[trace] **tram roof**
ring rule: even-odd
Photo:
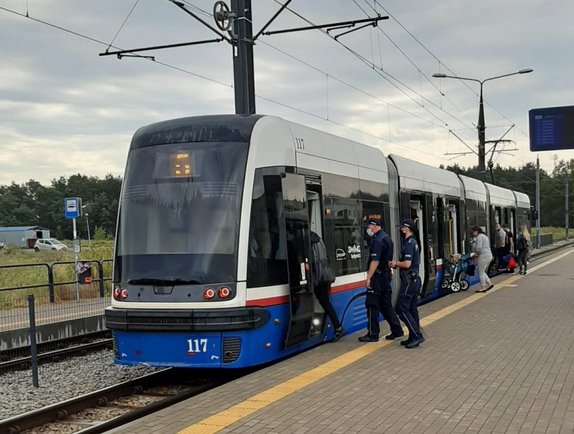
[[[487,197],[487,192],[486,187],[482,181],[463,175],[458,175],[464,185],[465,193],[465,198],[468,199],[479,200],[485,202]]]
[[[490,201],[491,205],[508,206],[516,206],[516,198],[514,194],[511,190],[507,189],[487,183],[484,183],[489,193]]]
[[[457,197],[461,197],[461,186],[456,174],[452,172],[407,159],[391,153],[389,157],[396,165],[402,188],[419,191],[425,191],[453,196]]]
[[[249,142],[254,125],[263,116],[259,115],[209,115],[180,118],[155,123],[139,128],[133,136],[131,144],[131,149],[162,144],[209,141]]]
[[[530,206],[530,199],[528,195],[524,193],[515,191],[513,191],[514,194],[516,198],[517,206],[519,208],[529,208]]]

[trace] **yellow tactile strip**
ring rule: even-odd
[[[392,343],[392,341],[384,341],[363,345],[332,360],[251,397],[244,401],[205,419],[180,431],[178,434],[211,434],[216,433],[263,408],[335,372]],[[524,276],[518,275],[513,275],[498,283],[494,289],[487,293],[477,293],[426,317],[421,320],[421,326],[426,326],[498,290],[512,285]],[[531,273],[574,252],[574,249],[569,251],[531,268]]]

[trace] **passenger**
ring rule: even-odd
[[[527,227],[523,224],[524,225],[520,225],[519,231],[517,234],[517,239],[516,244],[518,252],[519,274],[526,275],[527,271],[528,260],[530,253],[531,242],[531,238]]]
[[[514,244],[514,237],[513,233],[509,227],[508,224],[503,224],[503,229],[506,233],[506,237],[505,254],[513,254],[515,253]]]
[[[425,341],[425,339],[420,329],[420,323],[418,309],[418,297],[421,286],[421,280],[419,275],[420,253],[420,247],[415,237],[416,227],[411,219],[404,219],[399,226],[401,234],[404,237],[401,250],[399,261],[394,261],[389,264],[391,268],[400,270],[401,285],[396,307],[396,310],[399,317],[406,325],[409,331],[408,339],[401,341],[401,345],[403,345],[407,348],[415,348]]]
[[[390,237],[381,229],[379,220],[375,219],[370,219],[367,223],[367,234],[372,237],[372,241],[370,245],[370,251],[366,281],[367,291],[365,303],[367,311],[368,321],[368,327],[366,335],[359,337],[359,341],[364,342],[377,342],[379,339],[380,328],[379,321],[379,316],[381,312],[385,319],[389,324],[391,333],[384,337],[388,340],[393,340],[404,335],[398,318],[392,304],[392,289],[391,285],[392,277],[392,273],[389,267],[389,262],[392,258],[393,254],[393,243]]]
[[[340,321],[329,299],[329,292],[331,284],[335,281],[335,276],[331,269],[324,242],[316,232],[310,231],[311,249],[311,270],[314,293],[320,304],[331,321],[335,330],[334,335],[333,342],[337,341],[345,334],[345,330],[342,326]]]
[[[495,227],[495,237],[496,259],[496,265],[497,269],[502,267],[504,262],[504,257],[506,253],[506,233],[502,227],[498,222]]]
[[[487,271],[493,258],[488,237],[484,234],[480,226],[473,226],[472,229],[473,235],[475,239],[473,246],[473,250],[478,258],[478,269],[481,285],[480,289],[475,291],[483,293],[493,288],[494,286],[491,282],[488,276]]]

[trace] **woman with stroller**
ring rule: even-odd
[[[519,274],[526,275],[527,271],[528,259],[530,250],[531,242],[531,238],[528,229],[525,224],[521,224],[517,236],[516,245],[518,252]]]
[[[493,258],[489,239],[483,232],[482,228],[478,225],[472,226],[472,233],[475,238],[473,246],[473,250],[478,258],[478,269],[481,287],[474,292],[484,293],[493,288],[494,286],[491,282],[487,273],[488,270]]]

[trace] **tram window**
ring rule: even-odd
[[[386,214],[384,211],[384,204],[380,202],[362,200],[362,234],[363,246],[361,262],[362,264],[361,270],[367,270],[368,253],[370,246],[371,238],[366,235],[366,221],[370,219],[378,219],[381,223],[381,227],[389,234],[391,233],[388,228]]]
[[[288,282],[286,249],[285,244],[286,237],[283,223],[282,192],[280,172],[280,168],[256,169],[254,181],[250,226],[247,277],[247,287],[256,287],[283,284]]]
[[[362,215],[361,206],[359,201],[350,199],[333,199],[330,206],[331,212],[333,231],[333,244],[335,252],[335,269],[337,275],[345,275],[363,271],[362,264],[362,256],[367,255],[363,247],[363,232],[360,220]]]
[[[322,175],[323,185],[322,183],[324,197],[338,197],[342,198],[359,197],[359,179],[325,173],[323,173]]]

